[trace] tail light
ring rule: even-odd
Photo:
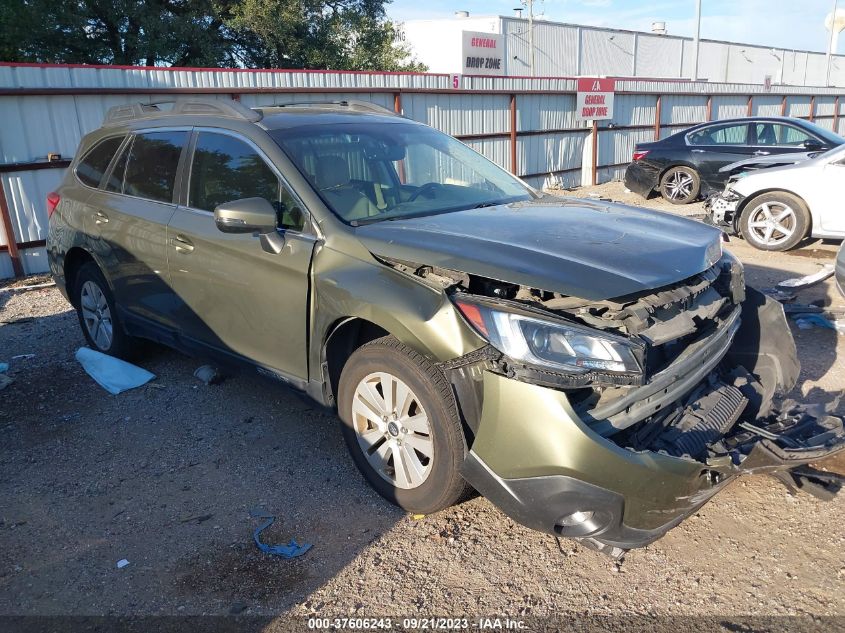
[[[46,200],[47,204],[48,220],[52,215],[61,199],[59,194],[55,192],[52,192],[47,195]]]
[[[649,150],[635,150],[633,153],[633,158],[632,156],[633,161],[638,161],[642,159],[649,154]]]

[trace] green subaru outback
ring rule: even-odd
[[[50,221],[48,248],[52,275],[75,308],[89,346],[124,358],[144,338],[274,379],[337,411],[355,465],[382,496],[410,511],[429,514],[459,502],[475,489],[520,523],[555,535],[572,537],[613,556],[656,540],[743,473],[772,473],[790,487],[829,497],[840,487],[836,476],[807,466],[845,447],[842,419],[780,398],[794,386],[799,372],[795,347],[780,305],[744,285],[742,265],[722,249],[719,231],[701,223],[609,202],[544,196],[450,136],[367,103],[341,102],[248,109],[235,101],[180,100],[113,107],[101,128],[85,137],[61,187],[47,198]]]

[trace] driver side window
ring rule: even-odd
[[[194,152],[190,178],[188,205],[193,208],[213,212],[218,205],[240,199],[258,197],[268,200],[276,209],[280,228],[301,231],[304,225],[304,216],[290,193],[260,155],[246,142],[228,135],[210,132],[200,132]]]

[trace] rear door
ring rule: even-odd
[[[166,242],[167,224],[176,209],[175,196],[178,167],[191,132],[186,129],[155,129],[136,132],[129,136],[111,168],[102,188],[94,193],[88,202],[91,216],[86,223],[89,234],[93,236],[95,253],[112,284],[118,309],[135,317],[172,327],[174,296],[168,281]]]
[[[316,240],[303,206],[286,185],[278,171],[256,145],[246,138],[225,130],[198,128],[194,133],[191,156],[186,172],[183,202],[171,219],[168,232],[168,259],[171,282],[179,301],[178,321],[182,335],[190,342],[195,341],[231,355],[247,358],[288,378],[307,380],[307,326],[310,262]],[[222,233],[215,225],[213,209],[222,203],[249,197],[263,197],[272,203],[278,210],[278,229],[284,238],[284,248],[279,254],[263,251],[258,237],[248,234]]]
[[[727,180],[727,175],[719,173],[719,169],[729,164],[749,157],[753,154],[754,148],[749,142],[749,122],[740,123],[715,124],[698,129],[686,135],[686,141],[690,151],[692,160],[706,188],[721,189]]]

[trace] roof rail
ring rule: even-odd
[[[402,116],[394,111],[371,102],[359,100],[345,100],[331,101],[328,100],[324,101],[313,101],[278,104],[263,106],[259,106],[255,109],[289,108],[300,107],[315,108],[337,106],[347,108],[354,111],[370,112],[394,116]]]
[[[164,100],[148,103],[135,103],[116,106],[109,109],[105,118],[104,125],[117,125],[129,121],[156,118],[164,116],[213,116],[242,119],[254,122],[261,120],[262,114],[245,106],[238,101],[227,99],[180,98],[169,100]]]

